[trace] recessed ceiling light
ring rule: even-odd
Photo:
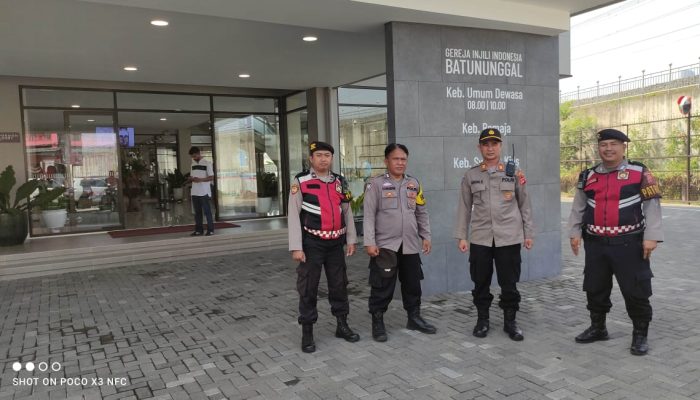
[[[238,75],[240,79],[241,78],[250,78],[251,75],[246,73],[243,73]]]
[[[169,24],[169,22],[165,20],[155,19],[150,22],[152,25],[160,27],[168,26]]]
[[[76,104],[71,105],[72,108],[80,108],[80,105]]]
[[[88,119],[87,122],[95,122],[95,120],[93,119]]]
[[[314,42],[318,40],[319,39],[315,36],[305,36],[304,38],[303,36],[303,41],[310,42]]]
[[[126,71],[137,71],[138,69],[137,67],[133,66],[125,66],[123,69]]]
[[[167,121],[167,118],[163,117],[164,118],[160,118],[161,121]]]

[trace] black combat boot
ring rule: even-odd
[[[379,311],[375,311],[377,312],[372,313],[372,335],[375,341],[380,342],[386,342],[388,339],[383,319],[383,312]]]
[[[337,316],[337,327],[335,335],[338,338],[342,338],[349,342],[356,342],[360,340],[360,336],[352,331],[347,322],[347,315]]]
[[[606,313],[601,313],[591,312],[590,315],[591,322],[591,326],[575,338],[576,343],[589,343],[602,340],[609,340],[608,332],[606,328]]]
[[[480,338],[486,337],[490,328],[489,321],[489,314],[480,312],[478,315],[478,319],[476,324],[473,330],[473,336]]]
[[[420,309],[417,308],[408,312],[408,319],[407,323],[406,328],[412,330],[417,330],[423,333],[428,334],[436,334],[436,328],[432,325],[423,319],[420,314]]]
[[[302,324],[302,341],[301,348],[303,352],[307,353],[311,353],[315,352],[316,348],[313,336],[313,324]]]
[[[648,350],[647,338],[649,323],[648,321],[633,321],[633,336],[632,343],[630,349],[630,353],[634,355],[642,356],[647,354]]]
[[[518,327],[515,320],[516,314],[516,309],[504,309],[504,330],[509,336],[511,340],[518,341],[522,341],[524,338],[522,332]]]

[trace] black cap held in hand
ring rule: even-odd
[[[622,142],[631,142],[628,136],[622,132],[618,130],[614,129],[605,129],[597,132],[597,138],[598,142],[605,140],[609,140],[611,139],[618,140]]]

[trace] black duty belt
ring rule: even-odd
[[[601,236],[584,233],[584,240],[588,240],[610,245],[620,245],[635,242],[641,242],[643,238],[643,234],[639,233],[623,235],[611,236]]]

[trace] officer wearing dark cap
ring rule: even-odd
[[[454,234],[460,251],[469,253],[470,274],[475,286],[472,292],[473,300],[478,312],[478,319],[473,331],[474,336],[482,338],[486,336],[489,330],[489,311],[493,296],[490,292],[494,263],[501,292],[499,306],[504,312],[504,330],[512,340],[519,341],[523,340],[523,335],[515,320],[521,297],[516,285],[520,278],[521,266],[521,244],[528,250],[533,246],[534,230],[530,203],[526,189],[526,178],[521,170],[511,174],[500,161],[502,141],[501,134],[496,128],[488,128],[481,132],[478,145],[483,158],[482,163],[466,171],[462,181]]]
[[[605,129],[598,132],[598,151],[602,162],[584,171],[580,174],[569,220],[571,250],[577,255],[583,237],[585,252],[585,260],[583,288],[587,296],[587,307],[590,312],[591,325],[574,339],[579,343],[588,343],[609,338],[606,326],[606,315],[612,306],[610,299],[613,274],[616,278],[626,304],[627,312],[633,323],[633,335],[630,351],[632,355],[644,355],[648,353],[647,335],[652,313],[650,302],[652,272],[650,268],[650,255],[663,237],[659,187],[650,170],[643,164],[625,159],[626,143],[631,140],[623,133],[614,129]]]
[[[349,206],[351,198],[344,178],[332,172],[331,168],[334,151],[333,147],[327,143],[316,141],[309,144],[311,169],[296,175],[290,191],[288,217],[289,247],[293,260],[299,262],[297,284],[299,296],[299,322],[302,326],[302,351],[310,353],[316,349],[313,337],[313,325],[318,319],[317,306],[318,287],[322,269],[325,268],[328,287],[328,297],[332,313],[337,319],[336,336],[350,342],[356,342],[361,338],[348,327],[347,318],[349,310],[345,256],[351,256],[355,251],[356,235],[352,212]],[[342,249],[347,243],[347,253]]]
[[[403,306],[407,313],[407,321],[406,328],[428,334],[436,334],[436,328],[420,316],[421,291],[421,281],[424,277],[421,265],[420,253],[429,254],[432,246],[429,219],[423,190],[418,180],[406,173],[408,158],[408,148],[403,144],[392,143],[385,147],[385,164],[387,172],[370,180],[366,186],[363,205],[364,215],[364,245],[371,258],[369,266],[369,281],[371,288],[368,304],[369,311],[372,316],[372,334],[375,341],[383,342],[388,339],[383,318],[394,295],[397,277],[400,281]]]

